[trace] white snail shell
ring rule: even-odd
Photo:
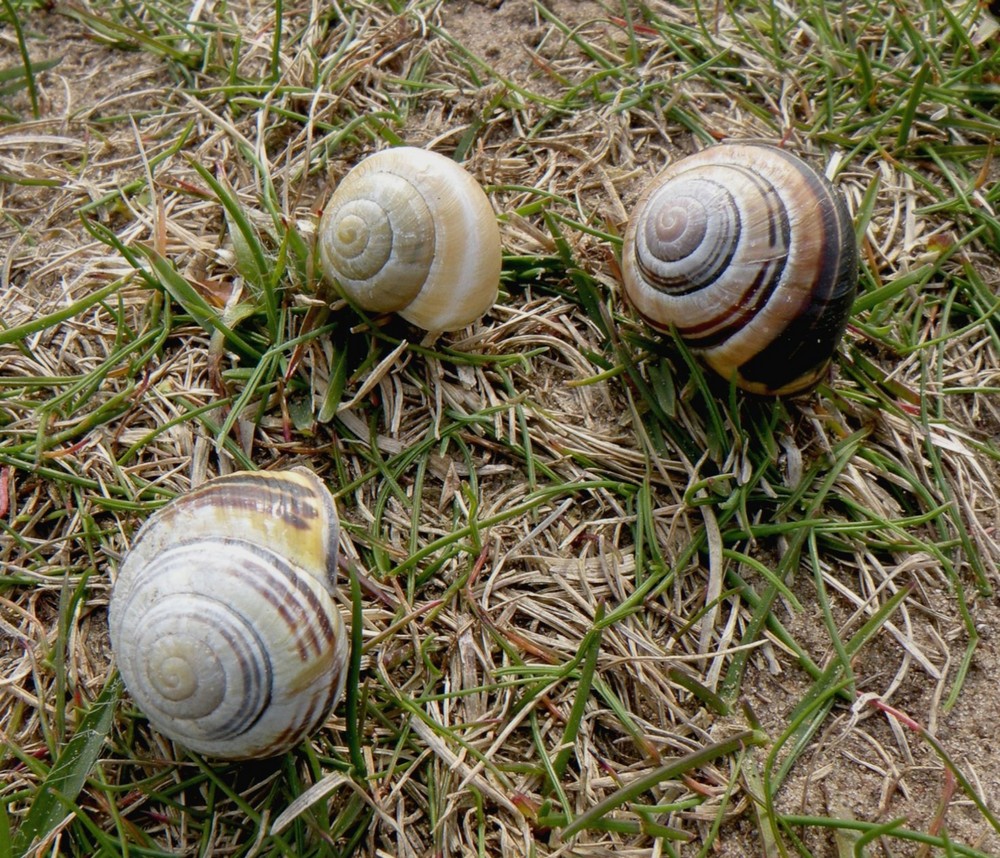
[[[623,282],[627,298],[649,324],[662,330],[674,329],[719,374],[751,392],[779,395],[807,389],[823,376],[846,325],[857,285],[858,254],[851,216],[841,195],[824,176],[794,155],[771,145],[724,143],[675,162],[656,177],[640,198],[625,233],[622,263]]]
[[[271,756],[292,748],[322,724],[343,690],[349,650],[343,622],[333,599],[339,529],[334,500],[321,480],[311,472],[298,468],[283,472],[240,472],[211,480],[159,510],[142,527],[122,563],[110,598],[109,621],[111,642],[125,686],[155,729],[191,749],[219,759],[244,759]]]
[[[394,311],[413,324],[429,331],[451,331],[464,327],[482,316],[496,301],[501,265],[500,237],[496,219],[485,192],[466,170],[444,155],[416,148],[405,147],[380,151],[361,162],[343,178],[325,208],[319,227],[319,257],[325,277],[362,308],[377,313]]]

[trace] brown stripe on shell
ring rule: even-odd
[[[314,493],[304,493],[302,484],[296,481],[273,478],[262,479],[262,474],[247,473],[223,478],[208,483],[194,490],[184,498],[185,509],[195,510],[212,507],[263,513],[272,515],[294,530],[308,530],[320,514]]]
[[[238,472],[211,480],[181,499],[186,509],[221,508],[244,513],[269,515],[294,532],[309,532],[321,521],[325,527],[322,537],[325,543],[321,546],[314,546],[324,558],[322,572],[327,590],[334,593],[337,585],[339,521],[333,497],[320,478],[304,468],[296,467],[289,471]],[[297,548],[304,551],[309,544],[309,540],[297,543]],[[253,542],[253,533],[237,534]]]
[[[342,678],[345,668],[346,658],[334,658],[336,668],[330,682],[326,687],[326,693],[322,697],[318,695],[313,698],[316,705],[312,706],[310,714],[302,719],[304,723],[308,723],[307,733],[316,729],[326,720],[343,688]]]
[[[261,663],[257,655],[265,650],[264,644],[252,623],[240,613],[232,610],[231,604],[202,592],[172,593],[172,620],[180,629],[186,617],[195,618],[202,625],[207,625],[221,638],[229,657],[224,660],[228,699],[232,702],[233,668],[237,671],[245,691],[238,699],[239,705],[225,722],[218,723],[210,713],[189,719],[163,705],[150,677],[159,668],[149,663],[138,641],[119,641],[118,653],[123,667],[129,662],[129,673],[135,677],[136,684],[128,686],[151,718],[157,713],[174,725],[174,731],[182,741],[196,739],[181,725],[188,721],[197,725],[207,738],[224,738],[246,732],[255,724],[271,701],[273,675],[269,663]],[[156,586],[155,581],[145,581],[130,593],[130,599],[142,599],[142,586]],[[205,646],[207,642],[196,633],[188,637],[195,646]],[[192,601],[192,607],[187,610],[177,610],[186,601]],[[130,612],[130,605],[126,604],[123,610]],[[134,622],[141,622],[142,617],[137,617]],[[210,731],[205,728],[214,724]]]
[[[310,704],[305,710],[297,713],[296,722],[277,732],[272,736],[268,745],[267,753],[279,752],[293,748],[322,725],[328,716],[333,704],[332,700],[322,698],[315,692],[310,700]]]
[[[269,756],[289,750],[297,745],[314,727],[310,726],[306,727],[301,723],[289,726],[273,735],[266,746],[259,752],[261,756]]]
[[[334,668],[334,682],[313,689],[291,690],[296,693],[309,694],[309,703],[305,713],[297,716],[296,723],[290,725],[269,741],[267,752],[293,746],[318,725],[332,707],[342,671],[342,662],[335,649],[341,642],[315,591],[302,581],[299,574],[287,564],[255,546],[244,546],[252,549],[261,562],[261,570],[250,569],[245,583],[271,606],[289,629],[301,662],[307,664],[316,657],[323,656],[323,669],[315,672],[320,675]],[[270,703],[272,686],[270,680],[263,685],[267,693],[259,707],[244,706],[237,710],[232,718],[212,731],[210,736],[229,740],[252,731],[267,714],[267,707]],[[238,654],[240,670],[247,676],[249,670],[259,675],[255,660],[248,664]],[[269,661],[262,675],[268,677],[272,674]],[[316,708],[321,700],[326,700],[326,709]],[[249,624],[250,618],[238,613],[245,624]],[[231,610],[233,606],[222,603],[222,608]],[[240,651],[230,643],[231,650],[236,654]],[[228,642],[231,636],[224,634]]]
[[[331,652],[332,665],[334,670],[329,682],[313,688],[307,704],[303,707],[301,703],[294,722],[276,733],[271,737],[265,753],[276,753],[292,748],[317,729],[326,721],[342,689],[342,675],[344,671],[345,659]]]
[[[329,618],[316,592],[303,581],[298,570],[277,555],[255,547],[273,568],[267,567],[267,574],[262,577],[248,576],[247,584],[275,609],[276,613],[289,628],[302,662],[308,661],[313,653],[319,654],[324,650],[325,644],[334,634]]]
[[[220,725],[208,735],[213,737],[226,738],[248,732],[263,716],[270,704],[273,687],[273,676],[269,660],[266,664],[260,665],[254,657],[252,648],[247,648],[246,655],[250,658],[239,658],[239,664],[242,676],[252,675],[259,679],[249,687],[259,689],[264,693],[262,699],[249,695],[244,695],[241,707],[234,712],[232,718]],[[231,652],[237,652],[237,648],[233,646],[232,635],[226,633],[227,630],[219,629],[223,636],[229,642]],[[266,652],[263,642],[257,637],[258,650]],[[222,602],[223,609],[230,607]],[[250,633],[255,633],[251,626]],[[248,664],[252,670],[247,669]]]
[[[290,631],[300,657],[304,663],[315,653],[321,653],[335,633],[334,629],[319,596],[303,577],[303,573],[278,554],[265,547],[234,537],[218,539],[220,545],[239,545],[261,564],[256,568],[244,568],[239,584],[252,590],[271,606]],[[198,541],[187,543],[180,541],[175,548],[198,545]],[[235,611],[246,623],[251,619],[241,612]],[[223,603],[228,610],[234,611],[234,604]]]
[[[858,254],[851,215],[842,196],[824,176],[807,166],[798,172],[808,184],[818,203],[819,216],[813,226],[820,234],[818,242],[823,254],[814,269],[815,277],[809,285],[811,299],[796,318],[792,319],[774,342],[740,366],[738,372],[746,387],[776,394],[793,393],[812,385],[823,375],[847,323],[853,303],[858,274]],[[782,153],[786,159],[793,160],[787,153]]]
[[[678,332],[694,349],[707,349],[721,344],[740,331],[761,311],[779,288],[781,271],[775,272],[777,261],[772,261],[760,271],[743,298],[726,312],[721,313],[699,325],[677,327]]]

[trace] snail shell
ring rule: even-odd
[[[775,146],[730,143],[711,147],[677,162],[660,173],[640,198],[625,233],[622,264],[626,297],[649,324],[663,331],[672,328],[719,374],[753,393],[786,394],[809,388],[823,376],[846,325],[857,286],[858,254],[851,216],[841,195],[826,178],[799,158]]]
[[[468,172],[444,155],[416,148],[405,147],[381,151],[365,159],[343,178],[325,208],[319,227],[319,260],[326,278],[363,309],[378,313],[394,311],[413,324],[428,331],[450,331],[464,327],[482,316],[496,301],[501,265],[500,237],[496,219],[486,194]]]
[[[342,692],[349,651],[343,622],[333,598],[339,529],[333,498],[320,479],[306,469],[281,472],[240,472],[211,480],[159,510],[144,524],[122,563],[110,598],[109,621],[111,642],[124,683],[136,703],[159,732],[200,753],[224,759],[260,758],[287,751],[320,726]]]

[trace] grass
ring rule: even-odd
[[[606,854],[817,856],[987,856],[1000,851],[995,728],[997,607],[998,255],[995,173],[997,43],[980,4],[896,3],[505,3],[496,10],[420,0],[305,6],[95,0],[51,8],[5,0],[0,16],[11,27],[0,60],[3,285],[0,294],[0,855],[57,854]],[[117,561],[148,513],[213,472],[302,463],[322,474],[336,492],[343,520],[341,609],[353,621],[349,694],[317,737],[282,758],[237,766],[207,762],[154,734],[120,687],[106,646],[106,602]],[[832,376],[809,396],[787,402],[749,398],[709,377],[681,343],[646,330],[619,300],[617,253],[631,203],[659,165],[728,136],[779,140],[829,170],[850,200],[863,259],[861,289]],[[405,142],[454,154],[483,183],[499,215],[505,250],[500,302],[479,325],[435,340],[320,293],[312,250],[317,218],[334,182],[368,151]]]

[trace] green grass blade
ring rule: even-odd
[[[572,707],[562,736],[561,747],[553,763],[553,771],[558,780],[562,779],[567,765],[575,749],[577,736],[581,725],[586,704],[589,698],[599,655],[603,629],[599,626],[604,614],[603,604],[599,604],[595,617],[595,627],[588,635],[589,640],[584,641],[581,648],[585,655],[580,671],[577,688]]]
[[[318,422],[325,424],[331,421],[335,416],[341,401],[347,380],[348,349],[334,342],[332,363],[328,383],[317,418]]]
[[[910,132],[920,104],[924,96],[924,89],[933,67],[925,62],[921,66],[911,85],[908,98],[900,118],[900,125],[897,136],[896,143],[897,150],[902,150],[909,145]]]
[[[62,5],[57,8],[59,13],[76,20],[88,27],[96,34],[112,43],[130,48],[139,47],[152,53],[163,56],[186,66],[194,65],[199,59],[198,54],[173,47],[167,39],[158,38],[140,30],[88,11],[78,6]]]
[[[16,67],[0,69],[0,95],[8,95],[20,90],[22,84],[26,85],[26,68],[18,66]],[[35,62],[30,65],[31,74],[49,70],[60,64],[60,57],[49,60]]]
[[[956,843],[946,843],[944,838],[928,834],[922,831],[901,828],[897,822],[883,823],[789,814],[782,814],[779,818],[783,826],[787,828],[817,827],[828,829],[841,829],[854,832],[884,834],[887,825],[891,827],[895,838],[915,843],[923,844],[940,850],[951,848],[952,854],[966,858],[996,858],[993,854]]]
[[[189,160],[190,165],[212,189],[224,210],[237,251],[237,263],[240,268],[240,272],[255,284],[262,287],[268,278],[269,265],[259,235],[247,217],[235,194],[206,167],[194,160]],[[236,229],[231,229],[234,224]]]
[[[346,683],[345,702],[346,739],[353,768],[353,776],[359,780],[367,779],[367,768],[361,748],[361,726],[359,714],[358,700],[360,692],[361,659],[363,647],[363,630],[362,597],[360,583],[356,570],[351,563],[348,567],[352,607],[350,632],[351,650]]]
[[[9,816],[5,804],[0,804],[0,858],[12,858],[13,854],[11,836]]]
[[[17,14],[10,0],[3,0],[3,6],[7,13],[7,17],[13,28],[19,52],[21,56],[24,79],[27,86],[33,118],[38,119],[40,115],[38,89],[35,77],[36,66],[32,64],[21,24]]]
[[[752,730],[747,730],[679,758],[655,769],[614,792],[574,819],[562,830],[561,837],[565,841],[580,831],[592,827],[609,813],[624,804],[633,801],[662,782],[673,779],[717,759],[734,753],[749,745],[764,744],[765,738]]]
[[[120,289],[123,281],[114,281],[57,311],[40,317],[24,324],[0,330],[0,345],[16,343],[33,334],[55,326],[82,313],[89,308],[99,303]]]

